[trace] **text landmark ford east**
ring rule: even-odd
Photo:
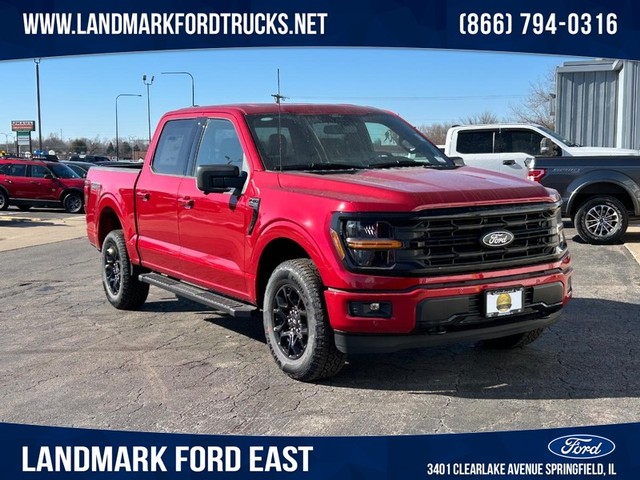
[[[348,354],[394,351],[458,341],[483,341],[491,347],[509,348],[530,343],[557,319],[571,296],[571,263],[560,215],[560,197],[555,191],[526,180],[467,167],[446,157],[425,137],[395,114],[372,108],[343,105],[248,104],[189,108],[168,113],[161,119],[141,169],[100,167],[90,169],[85,186],[88,240],[101,251],[103,284],[108,300],[118,309],[141,309],[151,284],[235,316],[248,316],[261,309],[267,342],[279,367],[295,379],[308,381],[336,375]]]

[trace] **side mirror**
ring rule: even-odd
[[[206,194],[209,193],[222,193],[230,189],[238,189],[243,187],[246,180],[246,172],[240,172],[239,167],[234,165],[202,165],[197,168],[196,178],[197,182],[197,188]]]
[[[45,179],[52,179],[54,178],[52,174],[50,173],[45,173],[43,177]]]
[[[540,142],[540,155],[547,156],[561,156],[561,150],[553,141],[546,137],[542,137],[544,138]]]
[[[462,157],[449,157],[453,162],[455,166],[460,167],[466,166],[466,165]]]

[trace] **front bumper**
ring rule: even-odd
[[[330,322],[335,334],[336,345],[343,353],[365,353],[388,352],[411,348],[500,337],[525,332],[552,324],[558,319],[561,309],[569,300],[572,294],[571,279],[572,269],[567,265],[565,269],[555,268],[534,274],[514,275],[488,279],[479,277],[473,281],[448,282],[432,285],[420,285],[408,290],[394,291],[349,291],[330,289],[324,293]],[[523,294],[523,311],[509,315],[490,317],[486,314],[486,291],[520,288]],[[355,303],[363,305],[378,303],[382,306],[379,311],[382,315],[376,317],[367,310],[367,315],[358,316],[361,310],[352,308]]]
[[[372,335],[350,334],[342,332],[335,332],[335,342],[337,349],[346,354],[385,353],[389,353],[407,349],[427,347],[460,342],[474,342],[482,340],[507,336],[526,332],[551,325],[560,318],[561,310],[544,317],[505,323],[501,322],[494,322],[489,326],[466,330],[454,331],[440,334],[386,335]]]

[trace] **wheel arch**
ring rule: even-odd
[[[580,183],[576,182],[572,183],[567,189],[570,193],[566,211],[568,216],[573,218],[582,204],[591,198],[599,196],[611,196],[619,200],[625,207],[630,212],[635,215],[640,215],[640,187],[628,177],[622,174],[615,172],[607,172],[608,176],[594,175],[598,172],[592,172],[587,179],[581,179]],[[611,173],[617,175],[609,175]]]

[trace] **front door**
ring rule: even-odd
[[[180,184],[178,195],[178,220],[180,236],[183,276],[194,283],[236,297],[245,297],[247,288],[244,272],[245,242],[250,215],[247,204],[247,195],[242,195],[237,191],[205,194],[197,188],[195,176],[198,165],[235,164],[242,170],[249,173],[245,154],[240,137],[231,117],[222,116],[208,119],[197,151],[191,177],[185,177]]]

